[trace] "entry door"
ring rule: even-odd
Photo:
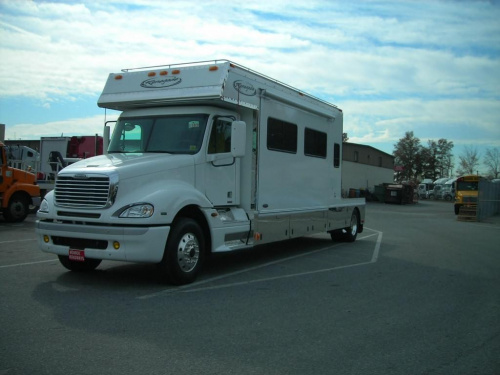
[[[205,168],[205,177],[206,197],[216,206],[222,206],[239,204],[240,197],[239,190],[239,170],[240,160],[233,157],[230,151],[231,141],[231,126],[232,120],[227,118],[218,118],[212,125],[208,147],[207,162]]]

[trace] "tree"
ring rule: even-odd
[[[448,141],[442,138],[437,141],[438,159],[438,166],[440,170],[440,177],[451,177],[451,173],[454,166],[453,161],[453,156],[452,152],[454,145],[452,141]]]
[[[452,151],[453,147],[453,142],[443,139],[439,139],[437,142],[429,139],[427,147],[423,147],[422,152],[423,168],[425,177],[434,180],[442,177],[446,177],[450,176],[453,165],[452,161],[453,157]]]
[[[476,174],[478,167],[480,159],[477,149],[471,146],[464,146],[464,152],[459,157],[459,166],[457,170],[457,175],[469,175]]]
[[[422,147],[419,138],[415,137],[413,131],[408,131],[403,138],[400,139],[396,145],[395,143],[393,154],[395,157],[395,165],[403,168],[398,172],[395,178],[397,182],[417,180],[422,172]]]
[[[440,174],[438,156],[438,150],[437,143],[432,140],[428,140],[428,147],[422,147],[422,163],[423,173],[425,177],[433,180],[433,181],[437,179]]]
[[[484,163],[488,169],[488,175],[493,179],[495,179],[499,177],[500,171],[500,149],[498,148],[488,148],[486,151],[484,158]]]

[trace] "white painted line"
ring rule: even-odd
[[[188,288],[190,289],[180,291],[180,292],[187,293],[209,290],[219,289],[237,286],[258,283],[283,279],[303,276],[333,271],[341,269],[354,267],[371,264],[373,262],[364,262],[362,263],[353,264],[324,269],[318,270],[299,273],[291,274],[280,276],[273,277],[240,282],[232,283],[209,287],[196,288],[194,289]]]
[[[24,242],[35,241],[38,239],[26,239],[22,240],[16,240],[4,241],[0,241],[0,244],[15,243],[20,242]]]
[[[233,276],[252,271],[258,269],[285,262],[291,260],[320,252],[336,247],[341,244],[335,244],[337,245],[330,246],[313,251],[296,255],[270,262],[237,271],[231,273],[225,274],[204,280],[190,284],[185,285],[167,289],[154,293],[138,297],[138,299],[146,299],[155,297],[163,294],[181,291],[185,289],[190,288]]]
[[[379,254],[381,242],[382,242],[382,238],[383,232],[378,232],[378,236],[374,251],[373,255],[372,256],[371,263],[373,263],[377,262]]]
[[[53,260],[48,260],[33,262],[21,263],[9,265],[0,266],[0,269],[6,268],[17,267],[22,266],[39,264],[44,263],[57,261],[59,259],[51,259]]]
[[[371,260],[367,262],[353,264],[318,270],[267,278],[234,283],[225,284],[217,286],[196,288],[199,286],[226,278],[241,274],[272,265],[281,263],[298,258],[325,251],[341,245],[341,243],[329,246],[313,251],[281,259],[227,274],[211,278],[194,283],[162,290],[158,292],[136,297],[138,299],[148,299],[157,297],[162,295],[179,292],[193,292],[197,291],[218,289],[241,285],[245,285],[262,282],[314,274],[325,272],[329,272],[341,269],[367,265],[377,262],[382,238],[382,232],[367,228],[364,228],[375,232],[377,232],[359,239],[361,240],[378,235],[377,240]]]

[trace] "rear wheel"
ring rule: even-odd
[[[11,222],[20,222],[24,221],[27,216],[29,212],[29,205],[28,200],[23,194],[15,193],[11,198],[6,209],[3,211],[3,215],[6,221]]]
[[[99,266],[102,260],[98,259],[94,259],[86,258],[83,262],[70,260],[68,256],[59,255],[58,257],[60,262],[63,266],[69,270],[79,272],[88,272],[93,270]]]
[[[333,241],[337,241],[354,242],[357,236],[360,227],[359,220],[359,213],[357,209],[355,209],[352,214],[349,227],[341,229],[335,230],[329,232]]]
[[[180,218],[174,225],[169,235],[164,253],[163,259],[159,265],[161,271],[166,280],[175,285],[180,285],[192,283],[200,272],[205,258],[205,243],[202,229],[195,220],[187,218]]]
[[[346,233],[345,234],[345,241],[348,242],[354,242],[356,239],[358,233],[359,223],[359,214],[357,210],[358,209],[355,209],[352,214],[351,218],[350,225],[349,227],[345,228]]]

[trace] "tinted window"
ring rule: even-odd
[[[297,151],[297,125],[287,122],[272,118],[268,118],[267,135],[267,149],[272,150],[285,152],[296,153]]]
[[[117,121],[109,147],[107,152],[142,153],[148,152],[157,153],[178,153],[195,154],[200,150],[207,121],[209,115],[203,114],[195,114],[191,115],[178,115],[170,116],[121,118]]]
[[[340,144],[336,143],[334,145],[334,167],[337,168],[340,166]]]
[[[305,155],[326,158],[327,152],[327,133],[317,131],[312,129],[306,128],[305,130],[304,147],[304,151]]]
[[[210,136],[208,148],[208,154],[219,153],[224,153],[231,152],[231,140],[232,122],[226,121],[219,119],[213,126]]]

